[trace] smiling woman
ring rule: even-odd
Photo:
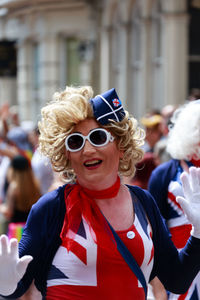
[[[156,276],[161,280],[168,290],[178,293],[184,292],[188,287],[200,268],[200,222],[197,213],[200,208],[200,172],[196,169],[191,170],[187,178],[183,176],[183,183],[190,206],[184,206],[185,210],[190,216],[194,229],[191,237],[186,247],[179,253],[172,242],[170,236],[152,196],[147,192],[135,186],[124,185],[121,176],[134,176],[135,166],[143,156],[143,152],[140,147],[144,144],[144,131],[139,127],[137,122],[124,108],[114,88],[100,95],[93,97],[92,87],[67,87],[63,92],[55,94],[52,100],[41,111],[42,118],[39,123],[40,135],[40,149],[42,153],[50,158],[54,170],[61,173],[66,180],[66,184],[51,192],[46,194],[32,207],[18,250],[17,241],[10,241],[4,236],[0,236],[0,246],[2,250],[0,254],[0,293],[16,299],[24,293],[34,278],[36,286],[46,300],[100,300],[104,299],[145,300],[147,296],[147,290],[148,282]],[[193,197],[193,183],[190,188],[190,181],[199,183],[195,185],[195,193],[198,197]],[[179,202],[184,203],[185,198],[181,198]]]

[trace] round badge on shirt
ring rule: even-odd
[[[135,237],[135,233],[132,231],[128,231],[127,234],[127,238],[132,239]]]

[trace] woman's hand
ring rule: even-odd
[[[188,221],[192,224],[192,228],[191,235],[197,238],[200,238],[200,168],[192,167],[189,168],[189,173],[185,172],[182,173],[180,178],[183,186],[183,190],[185,198],[180,196],[177,196],[176,200],[181,206],[184,212],[187,217]]]
[[[5,296],[13,293],[17,287],[17,285],[20,280],[23,276],[29,263],[33,259],[32,256],[27,255],[22,257],[23,258],[19,258],[18,251],[18,244],[17,239],[11,239],[10,241],[6,235],[1,235],[0,238],[0,294]]]

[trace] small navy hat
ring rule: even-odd
[[[110,123],[110,119],[119,122],[123,120],[125,115],[125,111],[124,110],[121,102],[114,88],[100,95],[98,95],[90,100],[96,120],[102,124],[103,125]]]

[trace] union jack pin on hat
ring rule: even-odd
[[[125,112],[121,102],[114,88],[100,95],[98,95],[90,100],[96,120],[102,124],[103,125],[110,123],[110,120],[114,120],[114,121],[118,122],[122,121],[125,115]]]

